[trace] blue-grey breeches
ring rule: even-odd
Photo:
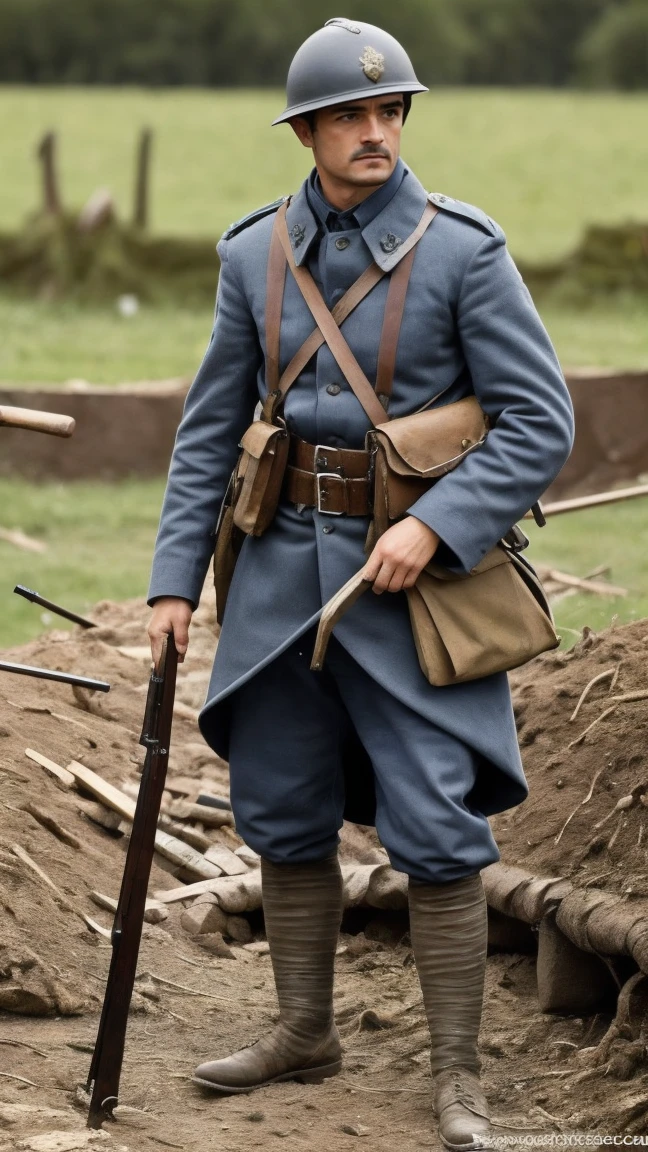
[[[344,752],[358,738],[372,762],[376,796],[376,829],[394,868],[426,883],[444,883],[472,874],[500,858],[487,818],[469,801],[478,767],[475,751],[419,715],[382,688],[332,636],[324,672],[312,673],[309,667],[314,634],[311,630],[233,693],[231,700],[230,758],[231,795],[237,830],[247,844],[273,863],[320,860],[336,849],[345,801]]]

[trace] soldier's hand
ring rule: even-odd
[[[154,604],[148,628],[148,633],[151,644],[151,650],[154,663],[158,661],[161,654],[163,640],[166,635],[173,633],[180,663],[183,661],[189,644],[189,627],[193,612],[192,604],[187,599],[176,597],[160,597]]]
[[[420,573],[435,553],[440,541],[438,535],[420,520],[413,516],[407,516],[404,520],[397,522],[380,537],[367,562],[364,572],[364,578],[373,581],[373,591],[379,594],[385,591],[396,592],[413,586]]]

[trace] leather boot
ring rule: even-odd
[[[434,1086],[434,1106],[439,1124],[439,1134],[445,1146],[455,1152],[485,1147],[480,1137],[491,1134],[488,1106],[480,1085],[477,1045],[482,1010],[487,946],[487,908],[481,876],[476,874],[449,883],[429,885],[410,880],[409,899],[411,939],[432,1041],[431,1062]]]
[[[268,1036],[226,1058],[202,1064],[195,1070],[194,1082],[223,1093],[244,1093],[276,1081],[295,1079],[305,1082],[317,1082],[340,1071],[341,1047],[333,1016],[333,989],[334,961],[342,912],[342,877],[336,855],[313,863],[275,865],[263,859],[261,863],[264,916],[280,1010],[279,1023]]]

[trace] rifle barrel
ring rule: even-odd
[[[551,503],[542,506],[542,511],[545,517],[553,516],[565,513],[614,504],[628,500],[648,496],[648,485],[642,485],[629,488],[613,490]],[[532,513],[530,512],[524,516],[524,520],[533,519]]]
[[[41,596],[35,591],[19,584],[15,586],[13,591],[31,602],[39,605],[51,611],[56,614],[77,624],[86,629],[97,627],[96,623],[65,608]]]
[[[167,772],[178,659],[174,639],[172,633],[166,639],[161,657],[151,675],[141,740],[147,750],[112,934],[112,956],[98,1033],[87,1082],[91,1097],[87,1123],[90,1128],[100,1128],[104,1120],[111,1118],[117,1104],[129,1012],[136,972],[158,818]]]
[[[0,661],[0,672],[5,672],[28,676],[36,678],[64,683],[96,691],[106,692],[110,691],[110,683],[62,671],[46,669],[15,663]]]

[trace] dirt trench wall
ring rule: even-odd
[[[32,479],[118,479],[127,475],[154,476],[166,473],[189,381],[181,379],[148,384],[126,385],[110,389],[72,386],[55,391],[0,390],[0,404],[58,411],[73,416],[78,424],[70,442],[24,431],[3,429],[0,433],[0,475],[17,475]],[[648,471],[648,372],[597,371],[585,369],[566,373],[576,415],[576,438],[572,455],[548,493],[550,500],[604,490]]]
[[[77,424],[71,440],[16,429],[0,428],[0,475],[24,477],[33,480],[68,480],[86,479],[115,480],[129,476],[150,477],[166,474],[189,382],[179,379],[166,382],[110,388],[43,390],[0,390],[0,404],[62,413],[73,417]]]

